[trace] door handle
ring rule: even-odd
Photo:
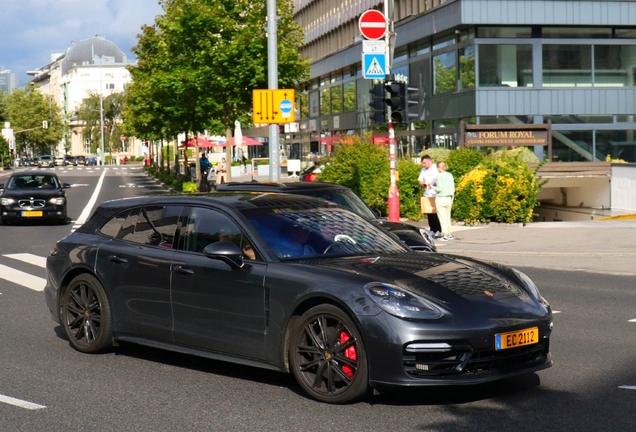
[[[180,265],[178,265],[174,267],[174,271],[178,272],[179,273],[188,275],[190,274],[194,274],[194,270],[193,270],[190,268],[184,267]]]
[[[116,256],[117,255],[110,255],[109,258],[110,261],[117,263],[128,263],[128,260],[124,258]]]

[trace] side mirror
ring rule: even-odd
[[[71,188],[71,184],[67,183],[63,183],[62,186],[63,189],[67,189]]]
[[[380,210],[376,208],[371,208],[371,210],[377,219],[382,217],[382,214]]]
[[[2,183],[0,183],[0,190],[4,190],[4,184]]]
[[[203,250],[203,254],[209,258],[221,260],[229,265],[233,268],[242,268],[244,264],[243,256],[243,252],[235,243],[227,241],[220,241],[207,245]]]

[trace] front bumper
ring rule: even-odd
[[[37,208],[12,206],[0,206],[0,220],[10,222],[37,220],[50,220],[61,221],[66,220],[67,216],[66,205],[45,205],[47,206]]]
[[[484,322],[471,328],[462,328],[440,322],[432,323],[423,323],[403,321],[384,313],[372,318],[376,325],[370,322],[362,324],[362,328],[373,328],[374,332],[365,336],[369,367],[369,383],[375,389],[402,386],[416,387],[420,386],[471,385],[494,381],[538,371],[550,367],[552,363],[549,348],[552,318],[551,314],[547,316],[509,326],[494,325]],[[535,327],[539,327],[539,343],[499,351],[495,350],[495,334]],[[384,324],[378,327],[378,318]]]

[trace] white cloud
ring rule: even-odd
[[[105,38],[114,42],[132,59],[131,49],[137,42],[137,37],[143,24],[153,24],[155,16],[163,12],[157,0],[4,0],[2,13],[0,13],[0,65],[19,74],[21,83],[26,79],[25,72],[44,66],[50,61],[51,53],[62,53],[72,42],[89,38],[97,34],[102,34]]]

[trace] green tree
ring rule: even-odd
[[[15,134],[17,153],[23,153],[30,149],[36,154],[51,154],[54,148],[64,137],[64,133],[66,128],[64,120],[61,114],[61,108],[49,97],[44,95],[31,86],[16,90],[6,98],[7,117]],[[43,128],[43,121],[47,121],[47,129]]]
[[[439,94],[449,92],[455,92],[457,84],[456,73],[456,68],[454,63],[449,66],[445,66],[442,62],[440,58],[434,58],[434,82],[435,84],[434,93]]]
[[[267,88],[267,41],[264,25],[266,21],[267,9],[264,1],[238,0],[162,0],[164,14],[157,17],[153,26],[144,26],[137,45],[133,50],[138,56],[138,65],[129,68],[132,74],[131,95],[126,107],[124,116],[129,128],[164,137],[173,136],[180,132],[196,132],[207,129],[215,133],[223,133],[234,126],[236,119],[249,126],[247,114],[251,110],[253,89]],[[308,60],[301,58],[299,49],[303,43],[302,29],[293,19],[291,1],[283,0],[278,2],[278,58],[279,88],[293,88],[308,78]]]
[[[4,127],[4,122],[7,121],[8,114],[7,109],[7,93],[1,90],[0,91],[0,122],[2,122],[2,127]]]
[[[105,152],[122,151],[120,137],[123,131],[122,126],[122,112],[126,94],[121,92],[117,92],[103,97],[104,137]],[[101,148],[101,129],[100,94],[89,91],[88,96],[78,109],[78,119],[84,123],[82,133],[84,139],[89,141],[91,152],[95,153],[97,148]]]

